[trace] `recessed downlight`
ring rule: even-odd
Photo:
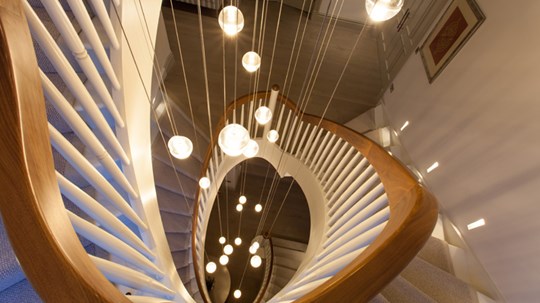
[[[468,230],[471,230],[485,225],[485,220],[482,218],[478,220],[467,225]]]
[[[439,163],[437,162],[433,163],[430,167],[427,168],[427,173],[429,173],[433,171],[434,170],[439,167]]]

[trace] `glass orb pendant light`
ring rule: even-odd
[[[255,211],[257,212],[261,212],[262,210],[262,205],[261,204],[257,204],[255,207]]]
[[[224,248],[223,250],[226,256],[227,255],[231,255],[233,252],[233,246],[229,244],[227,244]]]
[[[261,266],[262,262],[261,256],[255,255],[251,257],[250,262],[250,263],[253,268],[257,268]]]
[[[238,156],[242,154],[244,149],[248,144],[250,139],[249,133],[242,125],[238,124],[229,124],[222,129],[219,135],[218,140],[218,144],[224,153],[228,155],[233,157]]]
[[[219,243],[222,244],[224,244],[226,242],[226,238],[222,236],[219,238]]]
[[[206,271],[211,274],[215,272],[217,268],[217,266],[215,262],[210,262],[208,263],[207,263],[206,267]]]
[[[190,139],[187,138],[187,137],[175,135],[170,138],[168,142],[168,149],[172,156],[178,159],[184,159],[188,158],[191,154],[193,150],[193,145]]]
[[[243,209],[243,205],[241,204],[237,204],[236,206],[236,210],[239,212],[241,212]]]
[[[222,255],[219,259],[219,263],[222,265],[227,265],[229,261],[229,257],[226,255]]]
[[[245,69],[249,72],[254,72],[258,70],[261,64],[261,59],[259,55],[255,52],[254,51],[250,51],[250,52],[245,53],[243,57],[242,58],[242,64]]]
[[[245,204],[247,202],[247,198],[243,195],[239,197],[239,203],[241,204]]]
[[[209,188],[210,184],[210,182],[209,178],[205,177],[203,177],[199,180],[199,184],[201,188],[205,189]]]
[[[403,5],[403,0],[366,0],[365,4],[367,12],[371,19],[375,22],[388,20],[398,14],[401,9]]]
[[[267,134],[267,138],[269,142],[274,143],[279,139],[279,132],[278,134],[277,130],[270,130]]]
[[[233,296],[237,299],[239,299],[241,297],[242,293],[242,292],[238,289],[234,291]]]
[[[235,245],[240,246],[242,243],[242,239],[240,237],[236,237],[234,241]]]
[[[219,14],[218,18],[218,22],[221,28],[225,33],[226,35],[230,36],[234,36],[243,29],[244,25],[244,18],[242,13],[236,6],[230,5],[223,8]]]
[[[243,152],[243,155],[248,158],[252,158],[252,157],[256,156],[259,150],[259,146],[257,142],[253,140],[249,140],[249,141]]]
[[[255,118],[258,123],[262,125],[264,125],[270,121],[272,117],[272,112],[269,107],[264,106],[262,106],[258,108],[255,113]]]

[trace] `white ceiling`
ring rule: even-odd
[[[540,38],[537,31],[540,27],[540,0],[509,1],[477,0],[487,18],[485,22],[435,81],[429,84],[419,55],[412,55],[394,81],[395,90],[384,95],[385,108],[394,128],[399,129],[407,119],[411,124],[398,136],[415,164],[423,173],[429,186],[439,200],[444,212],[449,215],[508,302],[538,302],[540,295],[540,195]],[[466,225],[480,218],[485,218],[487,226],[467,232]],[[428,175],[424,171],[436,160],[440,163],[440,167]]]

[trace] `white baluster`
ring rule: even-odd
[[[287,117],[285,122],[283,130],[278,130],[280,136],[280,140],[278,141],[279,146],[283,149],[284,145],[285,145],[285,141],[284,139],[287,135],[288,126],[290,121],[291,116],[295,115],[294,114],[291,110],[288,109],[287,111],[288,111]]]
[[[345,142],[339,151],[336,156],[331,156],[331,158],[333,158],[332,162],[330,163],[328,167],[322,169],[321,171],[324,171],[324,173],[320,179],[321,183],[325,184],[327,183],[327,179],[326,179],[330,174],[335,172],[336,167],[338,163],[341,163],[347,160],[347,159],[342,156],[345,152],[350,146],[349,144]]]
[[[375,174],[361,186],[338,208],[332,208],[329,214],[331,218],[329,221],[329,225],[331,226],[335,224],[337,220],[344,222],[346,221],[355,214],[357,213],[352,210],[358,209],[358,211],[366,206],[372,202],[384,192],[384,188],[382,183],[380,183],[372,189],[370,190],[376,182],[380,182],[376,174]]]
[[[299,121],[299,117],[296,115],[294,115],[293,121],[290,128],[283,131],[286,133],[282,134],[287,137],[285,147],[282,149],[287,152],[288,150],[288,148],[293,137],[296,133],[297,132],[296,127],[297,122]]]
[[[313,159],[310,164],[310,170],[315,171],[313,170],[324,148],[327,144],[331,136],[331,133],[321,128],[322,133],[324,133],[324,135],[323,140],[322,140],[320,145],[316,146],[316,148],[314,148],[315,152]]]
[[[61,5],[59,1],[55,0],[41,0],[43,4],[67,45],[83,71],[112,116],[119,127],[124,127],[124,122],[114,102],[95,65],[89,56],[85,47]]]
[[[137,215],[129,205],[113,187],[95,168],[80,152],[51,125],[49,123],[49,130],[51,142],[54,147],[88,182],[95,188],[107,197],[109,201],[129,219],[140,227],[146,229],[146,225]]]
[[[68,210],[66,210],[76,232],[80,235],[89,240],[113,255],[134,266],[143,270],[149,274],[162,278],[164,273],[160,269],[141,254],[117,238],[89,222],[79,217]]]
[[[296,133],[292,142],[291,148],[290,149],[290,153],[292,156],[295,152],[296,147],[298,142],[298,139],[303,132],[304,134],[304,128],[303,130],[304,122],[305,121],[300,121],[300,123],[297,128]],[[299,144],[298,148],[302,147]],[[309,127],[309,124],[306,126]]]
[[[319,150],[320,145],[318,144],[321,137],[324,131],[324,129],[320,128],[317,131],[316,137],[310,145],[309,151],[308,152],[304,160],[304,163],[309,164],[310,168],[313,163],[312,158],[312,156],[315,150]]]
[[[330,134],[330,138],[327,144],[325,145],[321,145],[320,148],[323,149],[322,153],[320,154],[318,158],[314,159],[315,165],[313,169],[313,172],[317,172],[321,166],[325,161],[329,161],[327,156],[330,150],[334,145],[334,140],[339,139],[338,141],[340,140],[335,134],[331,133]]]
[[[122,159],[123,163],[129,165],[130,161],[127,155],[121,146],[95,102],[82,82],[73,69],[73,68],[65,57],[60,49],[40,20],[28,3],[24,1],[24,7],[31,31],[34,33],[34,37],[37,41],[49,59],[72,93],[80,103],[92,121],[96,126],[107,142],[113,149],[116,154]]]
[[[326,154],[321,162],[322,165],[321,165],[317,172],[317,178],[322,181],[321,177],[326,170],[327,166],[331,163],[334,158],[335,160],[335,154],[337,153],[338,149],[342,143],[343,142],[345,142],[340,138],[338,137],[337,141],[334,143],[330,151],[327,155]]]
[[[350,163],[356,163],[361,156],[361,154],[357,152],[355,153],[356,149],[354,147],[350,146],[349,145],[349,149],[347,153],[339,163],[339,165],[334,169],[332,169],[332,172],[328,179],[323,188],[323,191],[327,193],[329,191],[327,191],[330,186],[335,184],[336,182],[340,182],[338,177],[345,177],[345,174],[341,174],[345,171],[345,166]],[[349,159],[353,154],[354,156],[349,161]]]
[[[114,283],[145,291],[160,296],[164,296],[170,299],[176,293],[161,283],[148,276],[127,267],[101,258],[95,257],[90,255],[89,256],[96,266],[104,275],[107,279]]]
[[[370,165],[358,177],[353,179],[352,182],[348,183],[347,189],[339,196],[335,196],[339,198],[337,199],[333,197],[329,202],[330,209],[329,213],[332,214],[354,193],[357,193],[354,195],[358,195],[359,190],[367,190],[365,182],[372,184],[379,178],[374,173],[374,168]],[[371,181],[367,181],[369,176],[370,180]]]
[[[40,71],[40,75],[44,92],[47,98],[54,106],[60,115],[64,118],[66,122],[82,141],[94,154],[97,158],[104,166],[118,184],[133,197],[137,199],[138,195],[125,176],[96,136],[84,121],[56,87],[42,71]]]
[[[381,209],[388,205],[388,199],[386,195],[387,194],[383,194],[362,210],[352,207],[351,212],[355,213],[354,217],[348,221],[344,221],[338,220],[327,233],[327,237],[331,237],[333,233],[337,232],[339,230],[344,231],[353,228],[355,225],[360,223],[368,218],[377,212]]]
[[[56,172],[56,175],[61,192],[65,196],[104,228],[120,239],[127,243],[152,260],[154,260],[155,256],[152,251],[149,250],[139,237],[138,237],[116,217],[108,210],[98,202],[58,172]]]
[[[329,191],[330,194],[328,198],[328,205],[331,206],[335,203],[338,198],[340,198],[344,191],[351,192],[357,188],[353,186],[353,182],[358,182],[358,184],[361,184],[362,180],[357,178],[363,173],[368,174],[374,169],[368,164],[367,158],[362,158],[359,164],[353,165],[353,169],[347,174],[340,177],[341,178],[345,176],[345,180],[339,183],[337,182],[333,184]],[[337,185],[337,189],[333,190]],[[347,170],[350,165],[346,168]],[[348,196],[349,194],[344,195]]]
[[[319,129],[317,126],[314,126],[311,130],[310,134],[306,143],[306,145],[301,154],[300,159],[303,163],[307,164],[307,160],[309,160],[305,157],[307,156],[309,151],[312,150],[314,143],[314,139],[316,134]]]
[[[89,14],[84,5],[83,1],[77,0],[67,0],[77,20],[89,42],[106,74],[114,88],[118,90],[120,89],[120,83],[105,50],[105,48],[92,21]],[[113,48],[118,50],[119,46],[118,39],[117,39],[109,17],[106,11],[103,1],[97,0],[92,0],[91,3],[108,37]]]

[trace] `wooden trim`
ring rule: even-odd
[[[423,187],[403,164],[391,156],[379,145],[362,135],[344,126],[326,119],[303,113],[298,109],[293,101],[280,94],[277,100],[302,117],[303,122],[317,125],[335,134],[349,143],[364,155],[377,172],[388,196],[390,211],[390,218],[386,226],[373,243],[352,262],[330,279],[303,297],[294,302],[300,303],[311,302],[367,302],[376,295],[400,273],[418,253],[430,236],[438,217],[438,206],[435,198]],[[234,108],[253,100],[269,96],[270,92],[260,92],[253,95],[247,95],[230,104],[227,109],[227,117]],[[196,253],[195,244],[197,225],[197,215],[199,204],[200,189],[195,200],[192,235],[192,247],[194,256]],[[204,161],[201,176],[206,172],[216,140],[215,136],[211,141]],[[217,136],[224,125],[225,117],[222,117],[214,132]],[[194,257],[194,264],[197,277],[197,282],[201,288],[198,265]]]
[[[127,299],[99,272],[86,253],[72,227],[65,210],[56,180],[48,131],[44,99],[32,42],[22,7],[22,1],[0,0],[0,126],[2,130],[0,134],[0,180],[0,210],[12,245],[28,279],[45,302],[130,303]]]

